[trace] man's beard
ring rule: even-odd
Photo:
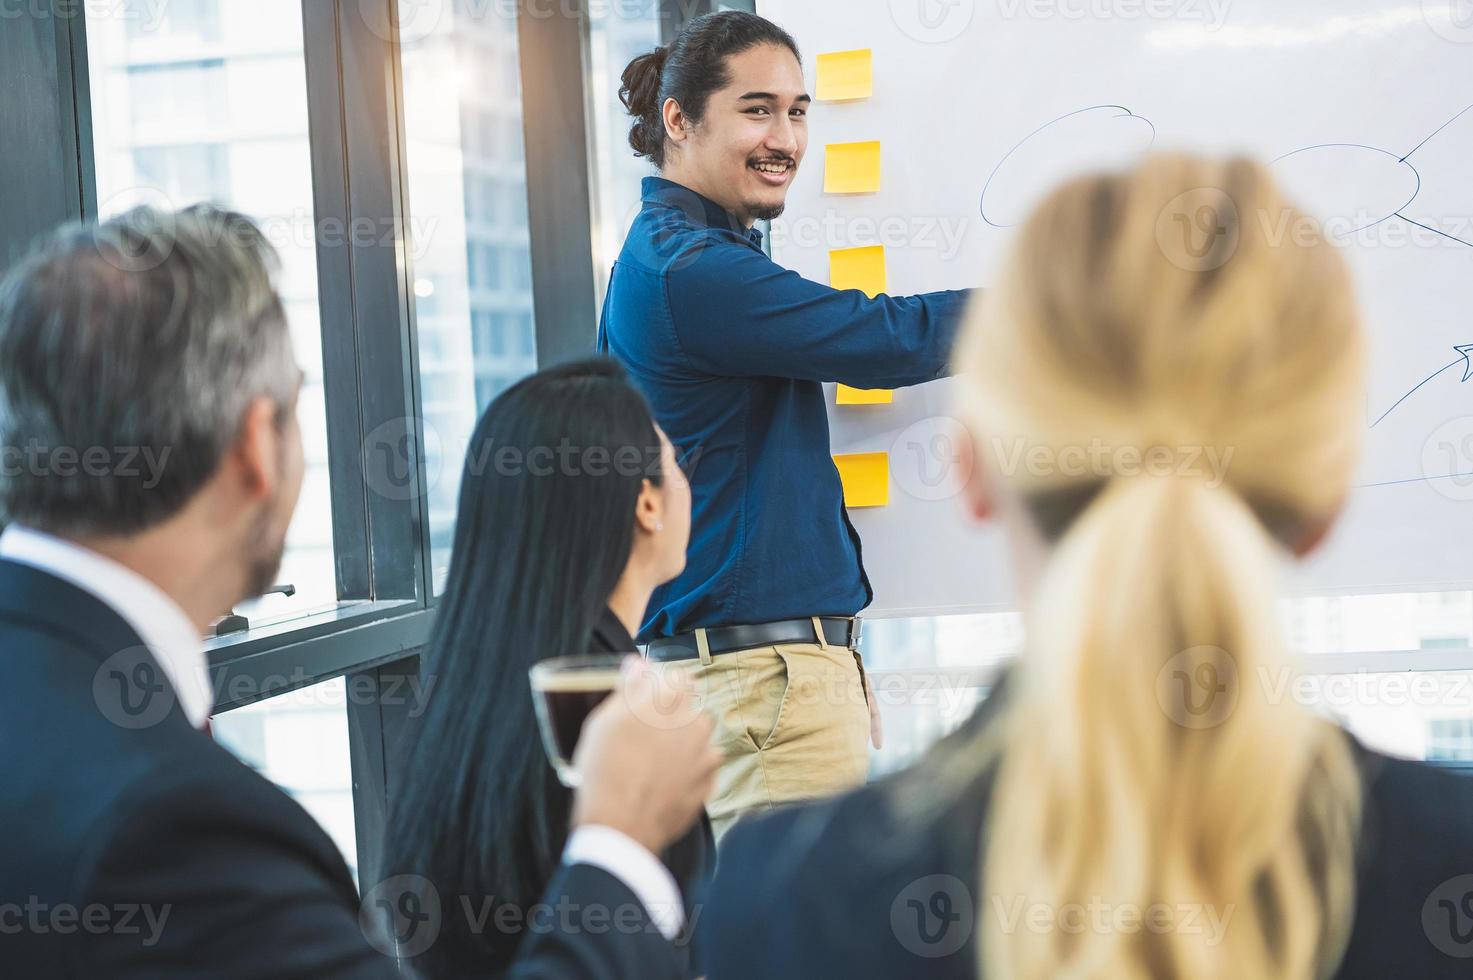
[[[247,571],[247,598],[255,598],[265,593],[275,582],[280,569],[286,545],[285,535],[275,539],[271,531],[270,516],[273,508],[269,504],[261,514],[251,541],[251,555]]]
[[[786,204],[784,202],[776,205],[754,205],[748,207],[748,212],[754,220],[771,221],[781,216],[785,210]]]

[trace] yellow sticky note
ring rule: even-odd
[[[834,456],[834,461],[841,478],[846,506],[852,508],[888,506],[889,500],[889,477],[888,454],[883,452]]]
[[[887,291],[885,251],[884,246],[867,246],[858,248],[830,250],[830,285],[836,289],[860,289],[872,298]]]
[[[845,101],[869,98],[873,93],[873,61],[871,48],[818,54],[818,65],[817,98],[822,101]]]
[[[824,192],[832,194],[849,194],[872,193],[879,191],[881,184],[881,143],[877,141],[827,144]]]
[[[837,389],[836,404],[841,406],[850,405],[870,405],[889,404],[893,403],[893,391],[882,389],[857,389],[840,383]]]

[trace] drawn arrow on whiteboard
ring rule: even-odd
[[[1459,354],[1459,358],[1441,368],[1425,379],[1404,395],[1371,424],[1369,428],[1374,428],[1419,389],[1447,371],[1459,366],[1463,368],[1461,379],[1461,383],[1466,383],[1473,378],[1473,344],[1465,344],[1454,347],[1455,352]]]

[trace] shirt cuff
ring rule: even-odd
[[[602,825],[584,825],[575,829],[568,839],[563,855],[564,864],[585,864],[600,868],[612,875],[633,891],[663,935],[673,942],[685,924],[685,910],[676,881],[664,864],[644,847],[620,831]]]

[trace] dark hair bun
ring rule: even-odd
[[[654,158],[660,156],[665,136],[660,95],[663,71],[669,55],[668,45],[637,57],[627,66],[622,75],[619,98],[631,116],[635,117],[629,136],[629,143],[637,156]]]

